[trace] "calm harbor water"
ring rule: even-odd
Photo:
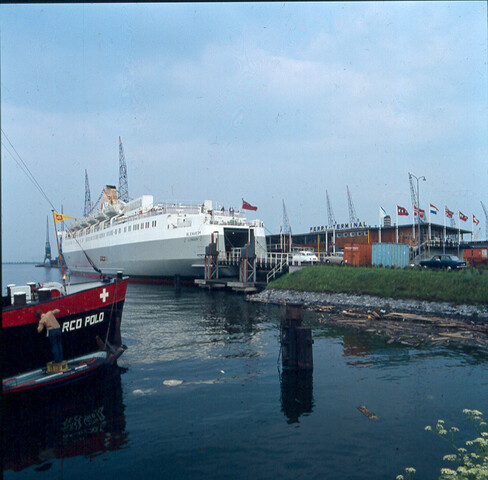
[[[480,409],[488,415],[488,357],[473,352],[439,347],[414,348],[387,343],[367,333],[324,326],[315,313],[304,311],[305,324],[312,327],[314,340],[314,374],[297,376],[282,372],[279,357],[279,323],[284,314],[284,307],[247,303],[242,296],[185,287],[177,294],[171,286],[129,284],[122,323],[122,338],[129,348],[119,360],[119,370],[109,377],[61,391],[35,401],[6,402],[2,411],[4,478],[81,479],[91,478],[246,479],[394,479],[407,465],[417,468],[416,479],[437,479],[444,454],[450,453],[449,446],[423,428],[439,419],[461,428],[459,439],[475,437],[461,414],[463,408]],[[59,279],[59,272],[27,265],[2,265],[2,292],[7,284]],[[380,418],[372,422],[357,410],[363,404]]]

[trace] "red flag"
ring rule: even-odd
[[[419,208],[416,207],[418,206],[414,206],[414,216],[420,215],[420,218],[424,218],[425,212],[426,211]]]
[[[397,212],[399,216],[408,216],[409,214],[407,210],[403,207],[401,207],[397,205]]]
[[[465,222],[468,220],[468,216],[464,215],[460,210],[459,212],[459,216],[460,220],[461,220]]]
[[[243,199],[242,200],[242,209],[248,210],[257,211],[257,206],[254,206],[250,204]]]
[[[477,225],[479,224],[479,220],[476,218],[474,214],[473,215],[473,222],[476,226]]]
[[[446,205],[445,209],[445,213],[448,218],[453,218],[453,216],[454,212],[450,211],[447,207]]]

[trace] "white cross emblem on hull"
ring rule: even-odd
[[[107,292],[105,288],[104,288],[101,294],[100,293],[100,297],[103,301],[105,303],[108,296],[109,296],[109,292]]]

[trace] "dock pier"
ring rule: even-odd
[[[233,291],[237,293],[253,293],[263,290],[269,282],[286,273],[295,271],[308,266],[328,263],[325,257],[319,256],[319,262],[302,262],[293,260],[293,253],[269,252],[257,255],[253,247],[248,244],[241,248],[228,252],[224,255],[216,250],[216,244],[212,242],[205,248],[204,279],[195,279],[195,285],[212,290],[224,289]],[[229,270],[230,266],[235,272],[235,276],[222,276],[222,270]]]

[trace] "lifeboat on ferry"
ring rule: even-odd
[[[70,226],[69,231],[73,232],[78,230],[82,228],[81,227],[79,223],[79,220],[77,220]]]
[[[103,211],[106,216],[110,218],[121,214],[124,212],[124,208],[122,205],[118,204],[114,204],[112,205],[107,205],[104,209]]]
[[[107,216],[103,210],[97,210],[94,215],[95,215],[96,220],[101,222],[107,219]]]
[[[98,223],[98,221],[93,214],[89,214],[87,218],[87,222],[91,225]]]
[[[87,219],[87,217],[83,217],[79,220],[79,224],[81,228],[84,228],[89,226],[90,225]]]

